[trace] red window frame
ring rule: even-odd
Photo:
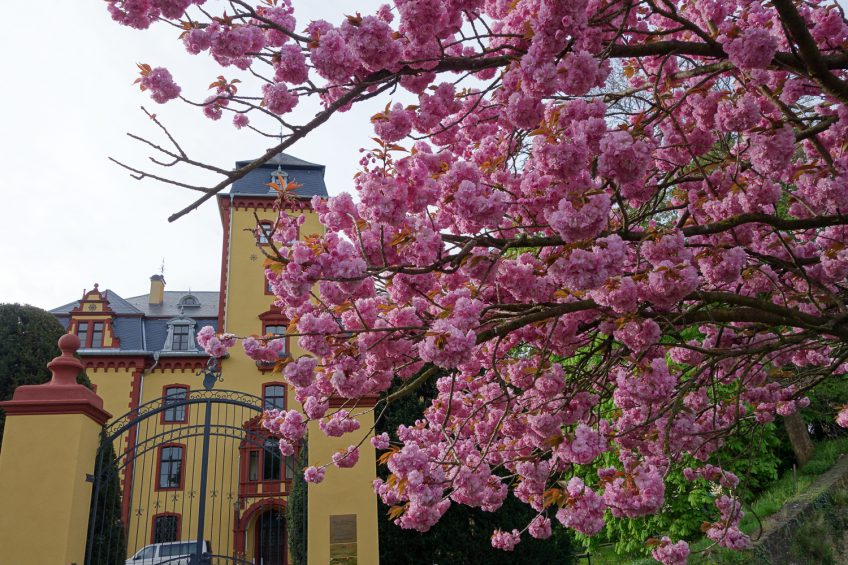
[[[288,322],[281,318],[277,320],[269,319],[262,321],[262,335],[268,334],[268,326],[279,326],[286,327],[288,326]],[[287,334],[283,339],[285,340],[285,344],[286,356],[291,357],[290,343],[290,339]]]
[[[274,222],[269,220],[262,220],[257,224],[256,229],[256,241],[257,245],[261,246],[270,244],[270,236],[274,231]],[[263,226],[268,226],[269,229],[264,228]],[[265,239],[264,243],[262,240],[263,236]]]
[[[91,322],[88,334],[89,348],[103,348],[104,341],[105,335],[106,325],[105,321],[101,320],[95,320]],[[94,339],[95,327],[100,326],[99,333],[99,343],[95,346]]]
[[[280,479],[264,479],[266,449],[252,444],[240,448],[241,468],[241,476],[239,490],[241,496],[252,496],[259,495],[259,486],[263,485],[261,495],[290,493],[292,479],[286,466],[288,458],[280,454]],[[252,453],[256,453],[257,467],[257,479],[250,479],[250,457]],[[273,438],[269,436],[256,435],[253,440],[262,439],[263,442]]]
[[[81,327],[85,326],[85,339],[80,339],[81,344],[80,347],[83,348],[88,348],[88,343],[90,343],[90,320],[84,320],[80,321],[74,321],[74,327],[73,329],[75,336],[76,334],[79,339]]]
[[[167,408],[164,409],[160,414],[160,423],[165,425],[176,424],[181,424],[188,423],[189,415],[189,404],[184,404],[184,418],[181,420],[166,420]],[[172,384],[164,385],[162,391],[163,407],[166,403],[167,398],[166,394],[168,389],[180,388],[185,390],[186,398],[187,398],[190,392],[190,386],[178,383],[174,383]]]
[[[168,491],[179,491],[184,490],[186,470],[187,449],[185,444],[175,443],[167,443],[159,446],[157,453],[157,459],[155,475],[155,492]],[[182,448],[182,454],[180,470],[180,483],[178,487],[161,487],[160,483],[162,459],[163,450],[170,447],[178,447]]]
[[[287,409],[288,399],[289,396],[287,387],[285,383],[280,381],[273,381],[271,382],[263,383],[262,388],[262,393],[263,411],[265,408],[266,388],[270,386],[282,386],[284,390],[283,403],[283,410]]]
[[[100,349],[104,348],[105,337],[107,330],[112,334],[111,320],[107,319],[88,319],[84,320],[74,320],[69,330],[80,338],[80,329],[83,324],[86,329],[85,335],[85,339],[81,339],[81,348],[89,349],[93,348]],[[99,344],[95,346],[93,340],[94,328],[97,323],[101,326],[99,334],[100,334]],[[111,347],[116,347],[114,335],[112,339],[113,343]]]
[[[175,541],[180,541],[181,537],[181,532],[182,518],[181,514],[173,512],[164,512],[162,513],[157,513],[151,517],[151,523],[150,544],[159,543],[169,543],[167,542],[158,542],[154,541],[155,539],[156,528],[155,527],[156,523],[156,519],[160,517],[164,517],[173,516],[177,518],[177,540]]]

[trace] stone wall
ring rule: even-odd
[[[819,478],[809,489],[785,505],[781,510],[764,521],[762,535],[749,552],[747,562],[754,565],[848,565],[848,456],[843,455],[836,465]]]

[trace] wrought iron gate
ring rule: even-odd
[[[292,461],[282,460],[276,444],[260,427],[263,399],[242,392],[219,390],[188,390],[183,394],[160,398],[145,404],[110,423],[103,431],[94,471],[86,553],[85,565],[111,565],[161,563],[187,564],[232,563],[259,565],[284,565],[286,558],[285,497],[292,471]]]

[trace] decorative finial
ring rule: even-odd
[[[99,292],[99,283],[94,283],[94,290]]]
[[[57,342],[62,354],[54,359],[47,365],[53,375],[49,384],[58,385],[72,385],[76,384],[76,378],[83,367],[81,362],[74,356],[81,344],[79,337],[74,334],[69,333],[62,336]]]
[[[160,267],[160,277],[161,275],[164,279],[165,260],[163,256]]]
[[[73,357],[77,350],[79,349],[81,342],[78,336],[72,333],[67,333],[60,337],[58,341],[58,345],[63,357]]]

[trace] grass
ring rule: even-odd
[[[740,528],[746,533],[755,537],[759,534],[761,521],[777,512],[789,501],[807,490],[817,479],[834,465],[842,454],[848,453],[848,436],[818,443],[811,460],[800,469],[788,471],[779,479],[773,483],[753,502],[740,523]],[[706,554],[696,553],[713,545],[712,540],[703,539],[690,544],[693,554],[690,558],[690,565],[737,564],[746,563],[749,559],[743,554],[721,548],[712,549]],[[617,555],[611,545],[601,547],[591,555],[591,565],[656,565],[654,560],[640,556]]]

